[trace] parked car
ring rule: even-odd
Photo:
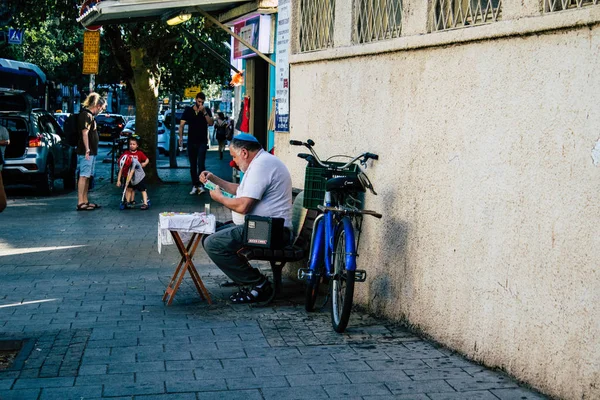
[[[54,180],[63,179],[64,187],[69,190],[74,189],[76,185],[75,177],[77,162],[76,150],[68,145],[62,129],[53,116],[45,110],[32,108],[33,99],[23,91],[16,90],[0,89],[0,124],[9,130],[10,142],[5,151],[5,163],[3,171],[4,184],[34,184],[45,194],[52,194],[54,190]]]
[[[158,152],[167,155],[169,155],[170,150],[170,146],[171,130],[165,126],[164,122],[158,121],[157,138],[157,148]],[[175,136],[176,155],[180,154],[178,141],[180,136],[176,133]],[[176,132],[178,131],[178,128],[176,128]]]
[[[63,128],[65,120],[70,116],[70,113],[67,113],[57,112],[53,114],[57,122],[60,126],[62,128]]]
[[[170,131],[160,119],[157,124],[157,149],[159,154],[163,154],[168,155],[170,147]],[[121,134],[122,137],[129,137],[135,133],[135,120],[130,120],[127,124]],[[178,142],[178,135],[176,135],[176,142]],[[179,154],[179,150],[177,148],[177,154]]]
[[[135,119],[132,119],[127,122],[123,130],[122,130],[120,135],[123,137],[129,137],[133,134],[135,133]]]
[[[100,141],[104,141],[111,142],[120,138],[121,133],[125,126],[125,121],[122,115],[116,114],[98,114],[95,118],[97,125],[98,132]]]

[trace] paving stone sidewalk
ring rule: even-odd
[[[160,300],[179,257],[174,245],[164,248],[162,254],[157,253],[157,216],[160,211],[199,211],[211,200],[208,194],[189,196],[190,182],[185,155],[178,158],[179,169],[169,169],[166,157],[158,158],[159,172],[166,184],[149,187],[151,210],[119,210],[121,190],[110,184],[110,164],[97,163],[97,185],[90,198],[104,207],[97,211],[75,212],[76,193],[60,190],[53,197],[39,197],[27,188],[8,188],[9,206],[0,218],[0,340],[25,340],[24,347],[10,370],[0,370],[0,399],[142,399],[146,400],[207,399],[320,399],[325,398],[447,400],[458,399],[497,400],[540,399],[547,398],[501,373],[480,366],[416,336],[401,326],[358,312],[353,313],[347,332],[341,335],[332,330],[328,310],[308,314],[303,310],[303,285],[286,279],[283,298],[265,309],[231,304],[226,300],[233,289],[219,287],[226,279],[199,248],[194,261],[214,301],[213,306],[202,301],[188,276],[169,308]],[[232,176],[227,160],[219,161],[216,152],[209,152],[208,168],[224,176]],[[227,219],[228,211],[212,203],[212,210],[221,219]]]

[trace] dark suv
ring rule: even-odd
[[[51,114],[45,110],[32,108],[32,98],[23,91],[0,89],[0,124],[9,130],[10,143],[5,150],[5,164],[3,170],[4,184],[35,184],[44,194],[52,194],[54,190],[54,179],[63,179],[65,189],[72,190],[76,187],[75,177],[77,162],[77,157],[73,148],[67,143],[62,129]]]
[[[125,126],[125,121],[122,115],[116,114],[100,114],[95,117],[100,141],[106,141],[111,142],[115,139],[119,139],[122,131]]]

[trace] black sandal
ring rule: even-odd
[[[77,205],[76,210],[79,211],[92,211],[95,209],[91,207],[89,207],[88,203],[81,203]]]
[[[94,203],[89,202],[87,203],[86,203],[88,207],[88,208],[93,209],[98,209],[103,208],[99,205]]]
[[[141,204],[143,205],[139,208],[142,210],[147,210],[149,209],[149,205],[145,204]]]
[[[269,281],[267,280],[262,287],[255,287],[251,290],[244,288],[230,296],[231,301],[236,304],[247,304],[265,301],[269,299],[271,295],[273,290]]]

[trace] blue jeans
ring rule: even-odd
[[[190,164],[190,168],[191,180],[194,186],[200,186],[199,175],[206,169],[205,164],[206,155],[207,151],[207,144],[188,143],[188,148],[187,148]]]

